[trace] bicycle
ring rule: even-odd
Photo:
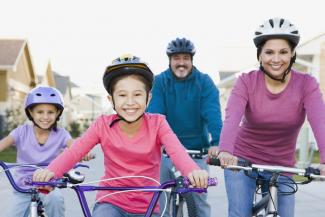
[[[179,194],[172,189],[170,196],[170,203],[169,210],[165,210],[170,213],[171,213],[173,217],[181,217],[185,216],[192,217],[197,217],[198,215],[198,209],[194,199],[193,194]],[[200,150],[186,150],[186,151],[192,159],[204,159],[207,155],[208,151],[207,149],[204,149]],[[176,169],[174,165],[173,165],[171,169],[172,172],[174,177],[177,178],[181,176],[181,173]],[[163,155],[168,158],[170,158],[169,157],[164,150]],[[168,201],[167,197],[166,196],[165,205]],[[168,207],[167,205],[164,206]]]
[[[253,205],[252,212],[253,217],[280,217],[277,210],[278,203],[277,205],[278,194],[295,194],[298,190],[298,184],[307,184],[313,181],[318,179],[325,180],[325,176],[320,175],[319,169],[311,167],[304,169],[288,167],[253,164],[245,160],[239,159],[237,165],[227,166],[223,168],[227,169],[238,170],[243,170],[247,176],[256,179],[256,184],[257,188],[255,195],[259,194],[263,182],[267,181],[268,187],[268,191],[264,193],[259,201],[254,201]],[[256,178],[250,176],[249,172],[264,172],[262,171],[270,172],[272,177],[268,180],[261,179],[257,176]],[[285,184],[293,184],[292,191],[290,192],[279,192],[278,188],[280,183]],[[305,177],[307,180],[299,182],[294,180],[290,177],[282,174],[287,173],[294,174]],[[207,163],[211,165],[220,166],[220,162],[218,158],[213,157],[207,159]],[[288,178],[288,182],[280,182],[279,178],[281,175]]]
[[[45,213],[43,204],[41,199],[39,195],[40,191],[35,187],[28,188],[26,189],[21,187],[16,183],[10,170],[16,168],[20,167],[24,167],[41,168],[47,166],[47,164],[22,164],[8,163],[1,161],[0,162],[0,167],[4,168],[3,169],[0,173],[4,171],[12,187],[18,192],[25,194],[29,194],[31,195],[31,199],[29,215],[31,217],[45,217]],[[88,168],[88,166],[83,164],[77,164],[74,168],[80,167],[84,167]],[[81,181],[83,181],[81,176],[75,176],[74,179]],[[71,173],[79,174],[73,170],[71,170]]]
[[[166,192],[170,191],[170,188],[175,188],[175,192],[178,194],[185,194],[191,192],[206,193],[208,189],[198,188],[194,188],[190,187],[190,183],[188,178],[180,177],[176,179],[170,180],[163,183],[158,186],[127,186],[123,187],[105,186],[99,186],[87,185],[87,183],[82,183],[73,179],[73,176],[68,176],[63,178],[49,181],[50,182],[32,182],[31,177],[25,182],[28,184],[35,187],[48,186],[62,188],[70,188],[74,190],[78,197],[80,205],[83,213],[85,217],[91,217],[91,213],[85,196],[85,192],[89,191],[108,190],[118,191],[120,193],[134,191],[153,192],[153,195],[149,204],[146,212],[144,217],[150,217],[153,213],[161,192]],[[208,186],[217,186],[217,178],[208,178]],[[131,176],[137,178],[144,178],[141,176]],[[117,193],[117,191],[113,193],[106,195],[108,196]],[[113,179],[125,178],[125,177],[118,177]],[[77,176],[81,176],[78,173]],[[126,177],[127,179],[131,177]]]

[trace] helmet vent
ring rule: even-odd
[[[298,34],[298,31],[293,31],[290,33],[297,34]]]
[[[36,93],[37,96],[42,96],[42,94],[40,93]]]
[[[260,32],[255,32],[255,35],[259,35],[263,33]]]
[[[57,96],[53,93],[49,95],[52,97]]]
[[[274,23],[272,19],[270,19],[269,22],[273,29],[274,26]]]
[[[281,28],[284,22],[284,19],[281,19],[280,22],[280,26]]]

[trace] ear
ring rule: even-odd
[[[108,95],[107,98],[110,103],[113,104],[113,99],[111,95]]]

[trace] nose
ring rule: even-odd
[[[280,60],[281,59],[279,54],[274,54],[272,58],[272,61],[275,62],[279,62]]]
[[[131,105],[134,104],[134,100],[132,96],[128,96],[130,97],[127,97],[127,103],[126,101],[127,105]]]

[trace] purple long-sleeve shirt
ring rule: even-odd
[[[226,116],[221,134],[220,143],[220,150],[229,152],[236,156],[244,158],[254,163],[263,164],[289,166],[294,166],[295,162],[295,151],[298,134],[305,120],[306,116],[311,126],[319,148],[321,157],[321,163],[325,163],[325,105],[317,82],[312,76],[294,71],[291,72],[291,78],[286,88],[281,92],[277,94],[272,94],[266,87],[263,73],[258,70],[246,74],[242,74],[237,80],[236,84],[233,89],[226,108]]]

